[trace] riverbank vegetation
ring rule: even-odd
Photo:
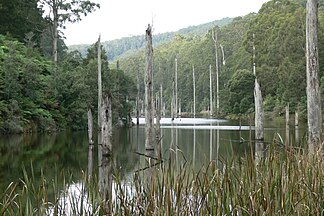
[[[55,64],[47,58],[42,55],[42,53],[35,48],[30,48],[17,40],[6,36],[0,35],[0,99],[0,132],[5,133],[14,133],[34,131],[54,131],[66,129],[86,129],[87,125],[87,115],[86,117],[87,106],[95,106],[97,93],[96,66],[97,68],[95,51],[96,43],[89,48],[87,57],[83,59],[78,52],[64,53],[64,59]],[[114,105],[115,120],[127,117],[131,106],[131,102],[135,86],[133,81],[121,70],[109,68],[104,51],[102,55],[103,69],[103,77],[107,84],[105,91],[113,95]]]
[[[212,161],[197,171],[188,163],[175,165],[167,161],[160,165],[135,172],[132,179],[122,180],[118,174],[118,167],[114,169],[112,189],[112,198],[109,205],[114,215],[171,215],[175,214],[186,215],[249,215],[254,214],[277,215],[322,215],[324,207],[324,169],[323,150],[311,156],[301,150],[290,148],[285,150],[272,144],[269,148],[267,154],[261,162],[255,161],[252,155],[246,154],[246,156],[238,159],[221,160],[217,163],[221,166],[216,170],[216,161]],[[20,181],[11,183],[0,197],[0,215],[43,215],[50,212],[54,215],[62,213],[73,215],[101,215],[101,206],[105,203],[100,198],[98,190],[98,182],[95,176],[89,179],[86,173],[81,182],[72,182],[72,176],[66,176],[59,172],[53,180],[42,178],[41,184],[35,185],[34,176],[28,176],[25,171],[24,177]],[[59,190],[57,178],[64,178],[67,185],[64,190]]]

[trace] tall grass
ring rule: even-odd
[[[113,215],[324,215],[324,163],[323,150],[311,156],[300,151],[296,152],[287,152],[282,149],[271,148],[263,160],[256,165],[250,156],[221,162],[224,164],[221,170],[217,170],[212,162],[196,172],[190,164],[183,165],[179,168],[170,162],[137,172],[133,175],[133,179],[126,183],[121,180],[117,172],[114,173],[113,196],[111,203],[111,211]],[[104,202],[100,198],[97,181],[95,177],[89,180],[86,174],[82,181],[79,198],[67,198],[70,202],[69,212],[65,212],[64,207],[60,201],[63,191],[58,189],[58,184],[55,179],[51,184],[43,178],[43,184],[36,187],[26,174],[23,181],[10,184],[1,196],[0,205],[0,215],[45,215],[50,213],[54,215],[102,215],[100,208]],[[54,197],[50,203],[48,196],[48,190],[54,191]]]

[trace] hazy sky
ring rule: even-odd
[[[69,24],[64,32],[66,37],[65,41],[67,45],[78,44],[90,44],[95,42],[100,33],[103,41],[124,37],[144,34],[147,24],[153,21],[154,29],[153,33],[161,33],[169,31],[175,31],[188,26],[201,24],[226,17],[233,17],[245,15],[251,12],[258,12],[262,4],[270,0],[179,0],[92,0],[94,2],[100,3],[101,8],[90,14],[79,23]]]

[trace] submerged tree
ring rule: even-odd
[[[100,7],[100,5],[87,0],[41,0],[39,2],[42,7],[50,9],[50,13],[47,17],[51,23],[52,43],[52,57],[54,62],[57,62],[57,50],[58,32],[58,28],[65,28],[65,22],[69,22],[73,23],[81,21],[81,15],[85,16],[89,13],[93,12],[95,9]]]
[[[320,85],[319,71],[318,50],[318,36],[317,38],[318,30],[318,8],[319,0],[308,0],[306,8],[306,57],[307,59],[306,63],[307,71],[307,106],[308,128],[308,143],[310,152],[313,153],[320,144],[321,142],[321,108]]]
[[[145,142],[145,146],[146,150],[154,150],[153,140],[153,78],[153,57],[152,36],[152,29],[150,25],[149,24],[146,30],[146,43],[145,64],[145,103],[146,107],[145,114],[145,136],[146,134]]]

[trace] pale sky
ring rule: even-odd
[[[179,30],[179,29],[194,25],[198,25],[227,17],[233,17],[242,16],[252,12],[258,12],[262,4],[270,0],[179,0],[91,0],[100,4],[101,8],[83,18],[82,22],[67,25],[64,31],[66,38],[65,42],[67,45],[80,44],[91,44],[95,42],[100,34],[103,41],[111,40],[131,36],[144,34],[147,26],[153,20],[154,29],[153,34]]]

